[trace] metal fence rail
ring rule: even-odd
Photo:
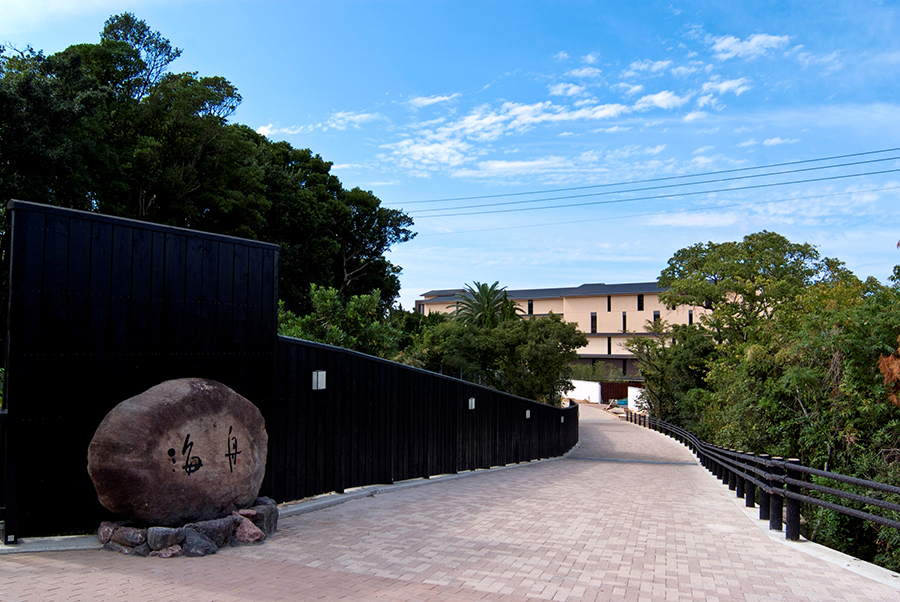
[[[823,485],[803,479],[804,475],[822,478],[867,489],[868,491],[900,496],[900,487],[821,470],[801,465],[797,459],[750,453],[728,449],[703,442],[689,431],[668,422],[626,409],[626,417],[629,422],[663,433],[686,445],[698,458],[701,464],[711,472],[740,497],[745,498],[745,507],[754,508],[758,499],[760,520],[768,520],[771,531],[784,528],[786,539],[796,541],[800,538],[800,504],[806,503],[884,526],[900,529],[900,521],[859,509],[804,494],[803,490],[829,495],[867,506],[880,508],[900,514],[900,504]]]

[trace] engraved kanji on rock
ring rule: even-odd
[[[88,448],[88,470],[102,505],[114,513],[151,525],[177,527],[186,523],[219,518],[254,504],[264,476],[268,440],[262,415],[252,403],[221,383],[196,377],[165,382],[119,404],[101,422]]]

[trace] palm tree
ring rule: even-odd
[[[490,328],[496,327],[500,322],[519,317],[519,311],[515,303],[508,299],[505,287],[499,287],[499,281],[490,285],[475,281],[472,286],[466,285],[465,290],[461,291],[454,296],[458,299],[453,317],[467,324]]]

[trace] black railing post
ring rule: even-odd
[[[785,501],[786,507],[786,516],[785,535],[787,540],[794,541],[798,541],[800,536],[800,504],[799,500],[787,497]],[[795,470],[791,470],[790,465],[796,465],[800,464],[800,459],[792,458],[787,460],[787,469],[786,476],[791,479],[800,480],[801,474]],[[800,487],[796,485],[787,484],[786,491],[794,493],[800,493]]]
[[[718,464],[718,477],[722,483],[727,485],[729,477],[729,474],[727,466],[723,460],[717,460]],[[725,449],[721,446],[717,446],[716,449],[719,455],[720,456],[724,456]]]
[[[728,482],[728,486],[730,491],[735,491],[737,486],[737,470],[729,464]],[[734,457],[729,454],[729,458],[734,462]],[[728,448],[728,452],[732,453],[735,451]]]
[[[755,484],[747,477],[744,484],[745,507],[751,508],[755,507]],[[756,454],[750,454],[752,458],[749,462],[750,465],[756,465]]]
[[[783,501],[782,484],[779,480],[772,479],[771,481],[773,492],[770,498],[770,503],[769,526],[770,530],[782,531],[783,523]],[[771,472],[773,476],[780,476],[784,474],[782,464],[784,460],[782,457],[774,457],[772,460]]]
[[[745,480],[743,476],[743,469],[736,472],[736,488],[735,486],[736,497],[740,498],[744,498],[744,488]],[[736,461],[743,465],[744,461],[743,458],[737,458]],[[737,454],[743,454],[743,451],[738,451]]]
[[[769,454],[760,454],[759,457],[761,466],[763,466],[766,474],[762,479],[766,489],[760,490],[759,513],[759,520],[769,520],[770,516],[770,507],[771,495],[767,489],[771,488],[773,482],[768,478],[769,468],[768,463],[771,457]]]

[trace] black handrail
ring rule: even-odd
[[[628,422],[658,431],[677,440],[686,446],[695,454],[702,465],[745,500],[745,506],[751,508],[756,506],[757,489],[759,494],[759,520],[768,520],[770,530],[780,530],[784,527],[786,539],[796,541],[800,538],[800,503],[806,503],[888,527],[900,529],[900,521],[802,494],[802,490],[815,491],[869,506],[875,506],[889,511],[900,512],[899,504],[803,480],[803,475],[814,476],[890,494],[900,495],[900,487],[826,471],[801,465],[797,459],[788,459],[727,449],[704,442],[688,430],[668,422],[626,409],[626,418]]]

